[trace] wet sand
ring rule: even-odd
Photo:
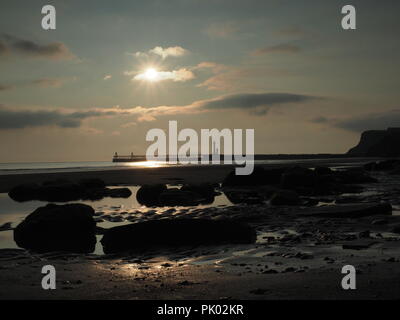
[[[163,183],[179,184],[180,183],[220,183],[230,171],[234,169],[236,165],[201,165],[179,166],[170,165],[162,167],[136,167],[121,169],[95,170],[87,171],[65,172],[34,173],[10,174],[0,175],[0,193],[7,192],[15,186],[26,183],[40,183],[51,180],[62,179],[73,181],[77,181],[84,178],[100,178],[108,185],[117,185],[121,184],[130,185],[137,185]],[[345,166],[356,165],[374,160],[373,158],[369,159],[361,158],[345,158],[347,159],[303,160],[299,160],[295,162],[265,164],[260,166],[267,168],[300,165],[307,167],[314,167],[319,165],[330,166]]]
[[[394,205],[394,215],[374,215],[357,219],[304,216],[304,211],[308,208],[298,206],[290,207],[261,204],[247,205],[243,204],[202,208],[187,208],[172,210],[161,209],[153,214],[138,214],[137,210],[129,211],[115,209],[105,213],[100,217],[107,221],[108,216],[121,222],[138,222],[162,217],[171,218],[187,217],[217,219],[228,218],[247,222],[257,230],[258,238],[256,244],[181,248],[148,252],[143,254],[105,255],[89,254],[85,255],[60,253],[34,254],[22,249],[0,249],[0,299],[229,299],[398,299],[400,295],[400,235],[392,232],[393,228],[400,225],[398,178],[384,174],[375,174],[382,183],[365,185],[364,192],[355,195],[357,203],[386,201]],[[85,173],[85,177],[101,177],[111,184],[172,183],[221,181],[231,167],[203,167],[132,169],[112,171],[90,172]],[[46,290],[41,289],[41,268],[46,264],[55,265],[57,272],[57,290]],[[343,265],[353,265],[357,271],[357,290],[343,290],[341,286]],[[37,175],[11,176],[9,182],[61,178],[82,178],[82,173],[66,173],[52,176],[41,174]],[[349,203],[354,195],[341,195],[340,200]],[[323,197],[327,203],[339,197]],[[2,180],[2,187],[7,188]]]
[[[234,168],[230,165],[223,165],[219,166],[190,166],[184,167],[172,166],[152,168],[133,168],[95,171],[77,172],[59,172],[43,173],[21,174],[14,174],[0,175],[0,192],[7,192],[12,188],[18,185],[28,183],[41,183],[45,181],[60,179],[75,181],[86,178],[100,178],[108,185],[136,185],[164,183],[203,183],[208,182],[210,183],[221,182],[226,175]]]

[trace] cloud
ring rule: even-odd
[[[49,110],[16,110],[8,109],[0,105],[0,129],[18,129],[32,127],[55,126],[63,128],[76,128],[81,126],[83,120],[94,117],[114,116],[121,114],[129,114],[129,112],[121,110],[117,108],[113,109],[96,109],[85,111],[65,112]]]
[[[252,55],[255,56],[263,55],[273,53],[283,53],[288,54],[286,53],[293,54],[301,52],[301,48],[297,46],[289,44],[279,44],[281,45],[277,45],[258,49],[252,52]]]
[[[260,116],[265,115],[270,108],[288,104],[297,104],[314,100],[321,99],[320,97],[296,94],[284,93],[262,93],[258,94],[250,93],[244,93],[242,94],[221,96],[213,99],[199,100],[188,105],[180,106],[162,106],[147,108],[141,107],[137,107],[130,109],[130,114],[138,114],[138,122],[149,121],[153,121],[160,116],[184,114],[195,114],[220,110],[237,109],[241,109],[248,112],[253,115]]]
[[[75,57],[63,43],[59,42],[55,42],[43,45],[34,42],[30,40],[21,39],[11,35],[3,34],[2,37],[4,41],[3,46],[5,46],[5,49],[10,51],[32,57],[39,58],[46,58],[56,60],[67,60],[71,59]]]
[[[181,69],[170,71],[158,71],[154,70],[153,73],[149,79],[149,76],[148,71],[146,71],[136,74],[132,80],[156,81],[160,81],[171,80],[175,82],[184,82],[195,78],[195,76],[192,71],[189,70],[185,68],[181,68]],[[131,73],[133,72],[127,72],[124,74],[129,75],[133,74]]]
[[[220,38],[230,38],[240,30],[239,26],[234,22],[225,22],[221,23],[213,23],[208,26],[205,30],[206,34],[207,34],[211,37]]]
[[[256,67],[236,67],[223,65],[210,62],[202,62],[195,67],[194,70],[207,70],[212,71],[213,75],[196,86],[200,87],[204,87],[208,90],[223,91],[253,91],[258,90],[258,84],[260,83],[259,79],[262,78],[274,76],[280,76],[290,74],[288,71],[272,70],[262,67],[254,68]],[[258,81],[251,81],[255,78]]]
[[[160,46],[157,46],[152,49],[146,52],[141,52],[139,51],[135,53],[136,58],[137,57],[145,57],[149,55],[150,54],[152,54],[160,56],[163,60],[167,58],[168,57],[180,57],[185,55],[189,53],[189,51],[179,46],[164,48]]]
[[[104,80],[108,80],[112,78],[112,76],[110,75],[105,75],[103,79]]]
[[[288,104],[298,104],[304,102],[315,100],[320,98],[312,96],[286,93],[242,93],[244,94],[229,95],[218,97],[213,99],[199,100],[188,105],[172,106],[163,106],[149,107],[137,106],[130,108],[122,108],[115,106],[110,108],[94,109],[83,111],[47,110],[30,110],[32,109],[18,110],[8,109],[0,105],[0,129],[17,129],[33,127],[37,127],[54,126],[62,128],[77,128],[82,126],[82,122],[86,119],[108,117],[128,117],[129,122],[121,125],[122,128],[133,126],[138,122],[153,121],[162,116],[191,115],[221,110],[240,109],[247,111],[251,114],[259,116],[264,115],[272,108],[278,106]]]
[[[358,132],[362,132],[368,130],[381,130],[386,129],[389,127],[400,127],[400,109],[395,109],[387,111],[376,113],[372,113],[341,119],[327,119],[327,123],[335,127],[344,129],[349,131]]]
[[[14,89],[15,87],[16,86],[10,85],[1,85],[0,83],[0,91],[4,91]]]
[[[237,109],[250,110],[252,114],[263,115],[272,107],[285,104],[307,102],[312,100],[321,99],[313,96],[285,93],[242,93],[244,94],[239,94],[223,96],[218,98],[204,101],[200,103],[200,107],[207,109]]]

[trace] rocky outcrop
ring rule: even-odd
[[[347,154],[354,156],[389,157],[396,157],[400,156],[400,128],[390,128],[386,130],[376,130],[366,131],[362,133],[361,138],[359,144],[355,147],[349,150]]]
[[[254,243],[256,238],[256,233],[254,229],[245,224],[237,222],[224,220],[190,219],[162,219],[109,228],[105,233],[101,241],[105,253],[112,253],[128,251],[143,251],[148,249],[164,247],[174,247],[200,245],[215,245],[227,243],[239,244],[244,243]]]
[[[367,172],[362,168],[353,168],[337,170],[332,170],[327,167],[319,167],[312,169],[297,166],[295,167],[286,167],[274,169],[265,169],[261,167],[256,168],[250,176],[235,176],[233,170],[225,179],[223,185],[223,191],[233,203],[259,203],[269,199],[279,189],[295,191],[299,196],[311,196],[334,195],[345,193],[361,192],[363,187],[358,185],[378,182],[375,178],[369,176]],[[245,201],[246,196],[251,197],[251,202]],[[240,193],[243,192],[243,197]]]
[[[105,197],[118,197],[127,198],[132,194],[129,188],[113,188],[115,189],[106,188],[104,182],[99,179],[83,179],[77,183],[66,180],[57,180],[44,182],[43,184],[30,184],[20,185],[10,190],[9,195],[12,199],[19,202],[35,200],[54,202],[64,202],[80,200],[99,200]]]
[[[62,251],[85,253],[93,252],[96,244],[95,229],[96,225],[93,218],[94,212],[92,207],[82,204],[70,204],[62,205],[48,204],[47,206],[38,208],[24,219],[14,230],[14,239],[18,246],[27,249],[39,252]]]

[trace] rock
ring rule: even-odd
[[[38,191],[40,187],[38,184],[37,184],[31,183],[33,184],[25,184],[17,186],[11,189],[9,193],[8,194],[10,198],[16,201],[21,202],[25,201],[34,200],[38,195]]]
[[[367,204],[345,205],[336,205],[313,208],[303,210],[301,214],[307,216],[314,216],[324,218],[357,218],[376,215],[392,215],[392,206],[388,203],[365,203]]]
[[[158,203],[158,199],[161,193],[167,190],[166,186],[162,184],[158,184],[156,185],[144,185],[138,190],[136,194],[136,198],[139,203],[143,205],[150,206],[156,206]]]
[[[376,130],[366,131],[362,133],[360,141],[358,145],[348,151],[348,154],[352,156],[361,156],[384,157],[396,157],[400,156],[400,128],[389,128],[386,130]]]
[[[378,220],[374,220],[370,223],[373,225],[384,225],[388,223],[388,221],[384,219],[376,219]]]
[[[302,202],[301,201],[297,193],[293,191],[289,190],[280,190],[271,197],[270,204],[273,205],[298,205]]]
[[[314,171],[306,168],[298,167],[294,167],[285,171],[281,178],[281,187],[284,189],[290,189],[305,188],[303,187],[310,188],[314,188],[316,181],[316,175]]]
[[[276,168],[267,170],[261,167],[255,167],[253,171],[250,175],[236,175],[235,170],[231,171],[228,175],[224,180],[222,184],[223,187],[230,187],[251,186],[274,185],[278,185],[280,182],[282,174],[285,172],[286,168]]]
[[[348,184],[357,184],[370,183],[374,183],[378,182],[376,178],[371,177],[367,174],[363,168],[351,168],[346,170],[336,171],[335,176],[337,180],[339,183]]]
[[[194,185],[184,185],[179,189],[183,191],[188,191],[193,193],[198,194],[204,198],[204,204],[211,204],[214,200],[216,194],[214,185],[206,183],[202,184]]]
[[[364,169],[368,171],[389,171],[394,170],[400,166],[400,160],[396,159],[389,159],[391,160],[387,160],[375,162],[371,162],[364,165]]]
[[[0,231],[8,231],[14,229],[12,228],[12,224],[11,222],[7,222],[3,224],[0,227]]]
[[[116,188],[112,189],[107,189],[107,190],[106,194],[110,197],[115,198],[129,198],[132,194],[131,190],[128,188]]]
[[[99,179],[84,179],[77,183],[66,180],[60,179],[59,180],[47,181],[40,185],[36,184],[22,185],[13,188],[9,193],[10,198],[18,202],[36,200],[51,202],[64,202],[80,200],[99,200],[107,196],[116,197],[129,197],[131,194],[130,190],[126,188],[114,189],[105,188],[105,183]]]
[[[93,219],[94,211],[92,207],[82,204],[71,204],[61,205],[49,204],[37,209],[26,217],[14,230],[14,239],[18,246],[24,248],[40,252],[59,251],[63,251],[83,253],[93,252],[95,247],[96,241],[95,233],[96,229],[96,225]]]
[[[334,174],[333,173],[333,172],[329,167],[325,167],[319,166],[315,168],[314,171],[317,176],[321,176]]]
[[[164,219],[149,221],[114,227],[107,230],[101,240],[105,254],[126,251],[143,251],[150,248],[173,247],[199,245],[213,245],[227,243],[254,243],[256,238],[256,233],[254,229],[245,224],[231,221],[223,220],[189,219]]]
[[[264,202],[264,197],[257,192],[258,191],[250,188],[224,188],[223,192],[231,203],[235,204],[239,204],[243,203],[248,204],[260,204]]]
[[[370,248],[376,242],[370,242],[366,243],[362,242],[364,243],[357,243],[343,244],[342,247],[343,249],[356,250],[361,250]]]
[[[52,202],[65,202],[77,200],[81,199],[86,197],[85,188],[76,183],[68,181],[62,180],[58,180],[54,181],[50,181],[43,183],[41,187],[39,188],[38,193],[37,200]],[[95,199],[102,197],[93,197]]]
[[[78,184],[87,189],[93,189],[97,188],[98,189],[102,189],[106,187],[105,182],[102,180],[98,178],[90,178],[86,179],[81,179]]]
[[[395,233],[400,234],[400,225],[396,225],[398,226],[394,226],[391,230],[392,233]]]
[[[367,231],[360,232],[358,236],[360,238],[370,238],[370,232],[369,230],[365,230]]]

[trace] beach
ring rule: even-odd
[[[361,190],[321,196],[300,196],[301,203],[294,205],[276,205],[263,201],[237,203],[231,192],[235,190],[250,200],[256,189],[261,195],[268,191],[266,186],[239,188],[219,186],[234,167],[222,166],[176,166],[78,172],[61,172],[3,175],[0,180],[2,211],[1,216],[5,216],[8,210],[15,213],[10,230],[0,232],[0,243],[11,243],[12,231],[24,217],[38,207],[46,205],[46,201],[13,202],[5,193],[18,184],[65,179],[71,181],[100,178],[111,188],[128,187],[132,195],[126,198],[106,198],[99,200],[72,201],[93,207],[98,231],[96,249],[93,253],[40,252],[4,245],[0,248],[0,299],[256,299],[393,299],[399,297],[400,287],[398,265],[400,261],[399,234],[393,231],[400,223],[400,205],[397,186],[398,177],[384,172],[368,172],[371,182],[360,183]],[[161,219],[204,219],[214,221],[227,220],[246,224],[255,229],[257,238],[255,243],[202,245],[185,244],[186,239],[182,239],[182,246],[152,248],[138,253],[118,252],[105,255],[101,248],[100,239],[109,228],[160,220]],[[157,206],[148,207],[139,203],[137,195],[141,184],[168,184],[168,190],[187,184],[218,183],[217,192],[212,202],[196,205]],[[57,271],[57,290],[43,290],[41,286],[43,265],[54,265]],[[341,285],[344,265],[353,265],[357,272],[357,290],[344,290]],[[366,161],[330,160],[321,163],[344,170],[367,163]],[[288,164],[263,165],[265,171],[284,167]],[[322,161],[307,162],[306,167],[316,168]],[[390,214],[384,204],[390,202]],[[167,229],[162,237],[169,237]],[[204,237],[210,236],[204,229]]]

